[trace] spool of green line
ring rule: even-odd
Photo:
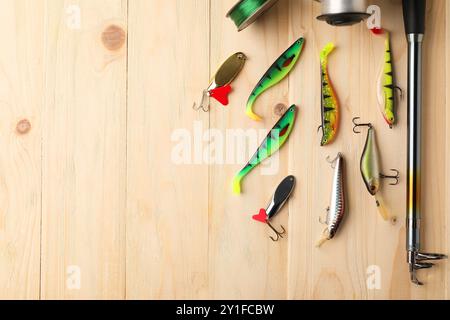
[[[227,17],[233,20],[237,27],[239,32],[247,27],[255,21],[258,17],[264,13],[274,5],[278,0],[241,0],[227,13]]]

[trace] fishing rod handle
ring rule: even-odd
[[[422,55],[422,35],[411,34],[407,36],[409,41],[408,48],[408,85],[407,98],[408,102],[407,123],[407,156],[407,233],[407,244],[408,250],[420,250],[420,228],[421,206],[421,183],[422,167],[421,163],[422,153]]]
[[[403,11],[405,28],[405,32],[407,35],[414,34],[425,34],[425,24],[426,4],[426,0],[403,0]]]

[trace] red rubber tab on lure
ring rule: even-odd
[[[230,85],[225,85],[227,86],[219,87],[210,91],[209,92],[210,97],[211,97],[215,99],[220,103],[225,106],[226,106],[230,103],[229,102],[228,96],[232,89]]]
[[[376,35],[380,35],[384,33],[384,30],[381,28],[374,28],[370,29],[372,33]]]
[[[290,125],[289,124],[283,128],[279,133],[279,137],[283,137],[288,131]]]
[[[283,64],[283,66],[284,68],[289,66],[293,61],[295,57],[295,55],[293,55],[293,56],[287,59]]]
[[[267,223],[267,213],[265,209],[260,209],[260,211],[258,215],[254,215],[253,218],[256,221],[264,223]]]

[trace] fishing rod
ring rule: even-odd
[[[421,248],[420,234],[421,216],[421,168],[422,104],[422,54],[423,42],[425,34],[425,22],[426,0],[403,0],[403,8],[405,31],[408,42],[408,155],[407,168],[408,172],[407,187],[407,259],[409,266],[411,281],[418,285],[422,285],[417,276],[417,271],[423,269],[431,268],[434,264],[429,261],[441,260],[447,257],[442,254],[420,252]]]

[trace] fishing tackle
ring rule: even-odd
[[[295,186],[296,181],[294,176],[288,176],[283,180],[277,188],[273,197],[267,208],[268,209],[260,209],[259,214],[253,216],[253,220],[267,224],[272,230],[275,234],[276,238],[270,236],[270,239],[275,242],[282,238],[286,232],[285,228],[281,225],[281,231],[276,230],[270,222],[280,211],[291,195],[293,190]]]
[[[426,0],[403,0],[403,10],[406,36],[408,41],[408,115],[408,146],[407,167],[408,173],[406,186],[407,190],[406,242],[407,256],[411,281],[418,286],[423,284],[418,278],[417,272],[420,270],[430,268],[435,264],[431,263],[448,257],[444,254],[423,252],[423,244],[421,226],[426,215],[421,202],[422,196],[421,182],[422,154],[422,104],[423,84],[422,69],[426,19]]]
[[[321,21],[324,21],[330,25],[335,26],[347,26],[357,24],[370,17],[370,14],[367,13],[368,1],[366,0],[315,0],[321,4],[321,15],[317,19]]]
[[[386,175],[381,173],[380,170],[379,154],[376,140],[375,129],[371,123],[358,123],[359,117],[357,117],[353,119],[354,126],[353,131],[357,134],[362,133],[356,129],[362,127],[367,127],[368,131],[364,149],[361,157],[360,168],[363,180],[369,193],[375,197],[377,206],[384,220],[388,220],[389,216],[386,210],[382,204],[381,199],[378,194],[380,187],[381,179],[390,179],[393,181],[390,185],[398,185],[400,177],[397,169],[390,169],[395,175]]]
[[[328,43],[321,52],[320,57],[321,81],[321,109],[322,123],[318,130],[322,129],[323,137],[322,135],[321,146],[329,145],[334,139],[338,130],[339,114],[339,105],[337,97],[330,80],[328,72],[328,56],[335,48],[334,43]]]
[[[331,204],[327,211],[327,217],[325,221],[319,218],[319,221],[327,226],[324,231],[321,239],[317,243],[317,247],[321,246],[327,241],[333,239],[337,232],[345,216],[346,210],[345,192],[344,173],[344,157],[340,152],[334,160],[330,161],[330,157],[326,159],[332,166],[335,170],[334,174],[332,191],[331,196]]]
[[[392,129],[396,121],[396,105],[395,90],[399,91],[401,100],[403,97],[403,92],[401,88],[395,85],[394,73],[392,59],[390,37],[390,33],[385,31],[386,35],[385,43],[384,62],[383,69],[380,75],[379,82],[378,100],[380,105],[381,112],[385,120],[391,129]]]
[[[247,58],[245,54],[241,52],[238,52],[229,57],[221,66],[216,73],[208,88],[202,92],[203,93],[200,105],[199,104],[198,108],[194,102],[193,110],[198,110],[202,109],[205,113],[209,111],[209,98],[211,97],[215,99],[224,106],[228,105],[229,101],[228,96],[232,89],[230,84],[237,76],[243,68]]]
[[[252,108],[257,98],[263,93],[270,88],[277,84],[287,76],[296,64],[301,54],[305,42],[304,38],[300,38],[279,57],[263,76],[253,90],[247,102],[246,109],[246,114],[252,119],[256,121],[260,121],[261,117],[254,113]]]
[[[233,184],[233,191],[236,195],[241,193],[241,182],[244,177],[258,165],[263,161],[271,156],[282,147],[287,140],[293,128],[297,107],[293,104],[284,114],[269,133],[245,167],[234,177]]]
[[[251,24],[261,15],[266,11],[272,7],[278,0],[241,0],[233,6],[227,14],[226,17],[229,17],[235,24],[238,28],[238,31],[241,31],[247,27]]]

